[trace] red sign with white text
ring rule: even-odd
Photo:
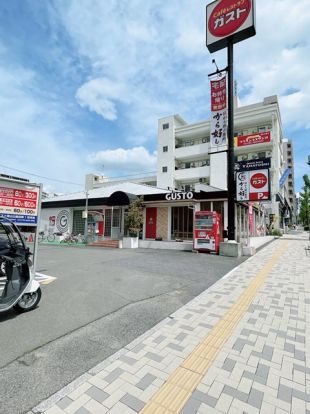
[[[222,0],[213,10],[209,18],[208,25],[209,30],[212,35],[216,37],[225,37],[231,35],[239,29],[248,17],[251,11],[252,5],[250,0],[241,0],[237,1],[227,0]]]
[[[228,42],[233,44],[244,40],[256,34],[255,25],[255,9],[254,4],[255,0],[216,0],[207,5],[206,10],[206,17],[207,21],[206,28],[207,47],[211,53],[228,46]]]
[[[258,172],[260,173],[255,173],[251,178],[250,183],[252,187],[256,189],[260,189],[264,187],[267,183],[268,181],[267,176],[263,173]]]
[[[266,132],[261,132],[253,134],[242,136],[240,136],[236,137],[235,142],[235,146],[239,147],[257,144],[266,143],[271,142],[271,136],[270,131]]]
[[[269,198],[269,171],[267,170],[260,170],[258,171],[250,171],[248,172],[249,176],[249,200],[252,201],[259,201],[268,200]]]
[[[211,95],[211,110],[212,112],[225,109],[226,107],[227,100],[226,95],[226,76],[221,79],[210,81]]]
[[[14,220],[20,216],[22,216],[26,221],[25,217],[28,218],[26,222],[30,224],[36,220],[38,204],[38,191],[33,191],[14,188],[8,187],[0,187],[0,214]]]

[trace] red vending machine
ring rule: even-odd
[[[194,221],[194,242],[193,240],[194,249],[203,252],[215,253],[218,254],[220,245],[222,231],[221,218],[221,214],[211,211],[196,211]]]

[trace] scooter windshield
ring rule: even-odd
[[[27,260],[27,251],[21,235],[15,225],[7,219],[0,217],[0,311],[8,309],[18,300],[25,290],[30,279],[30,275]]]

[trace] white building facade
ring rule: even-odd
[[[159,119],[158,124],[158,139],[157,186],[164,189],[193,190],[198,184],[204,184],[223,190],[227,190],[227,157],[226,152],[216,153],[216,148],[211,148],[210,141],[210,121],[205,121],[192,124],[187,124],[178,114]],[[280,188],[279,181],[285,167],[283,152],[283,132],[280,112],[277,96],[269,96],[259,103],[242,107],[235,109],[234,129],[235,133],[235,161],[271,158],[270,179],[270,189],[271,197],[270,201],[261,204],[273,226],[278,227],[282,225],[282,218],[285,210],[286,198],[284,190]]]

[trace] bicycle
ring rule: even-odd
[[[64,235],[64,238],[59,242],[62,243],[69,243],[67,244],[73,243],[71,244],[75,243],[78,243],[79,239],[78,236],[73,236],[75,235],[71,234],[67,233],[69,234]]]
[[[54,233],[50,233],[50,232],[46,234],[44,231],[40,231],[38,237],[38,241],[41,242],[46,241],[51,242],[55,241],[55,235]]]

